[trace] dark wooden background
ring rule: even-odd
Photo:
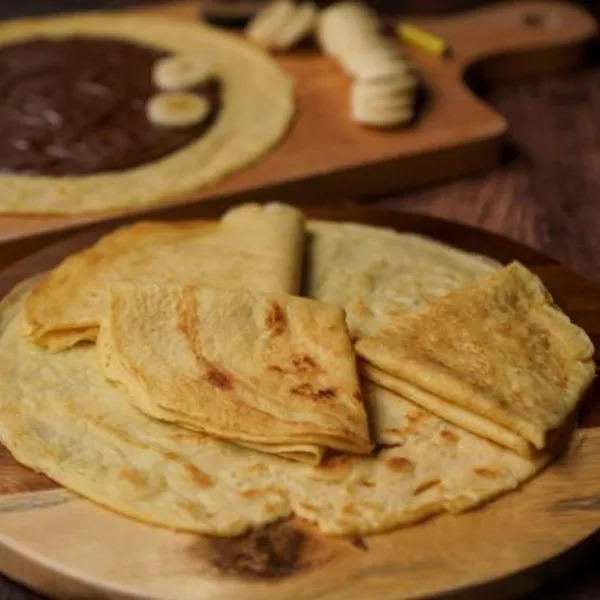
[[[511,141],[504,164],[494,171],[438,186],[380,199],[368,199],[369,204],[448,218],[500,233],[531,245],[575,268],[600,284],[600,43],[591,48],[588,64],[577,72],[549,77],[537,81],[502,85],[485,94],[488,99],[509,121],[511,132]],[[600,544],[577,569],[524,600],[600,600]],[[75,9],[122,6],[135,3],[128,0],[0,0],[0,18]],[[415,6],[437,12],[480,3],[475,0],[422,0],[406,1],[378,0],[386,6],[401,7],[411,13]],[[41,598],[0,577],[0,600],[33,600]],[[579,2],[595,12],[600,10],[599,1]]]

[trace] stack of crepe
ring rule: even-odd
[[[114,232],[36,280],[22,283],[4,300],[0,309],[0,438],[19,462],[42,472],[73,491],[131,517],[167,527],[227,536],[294,514],[314,522],[327,534],[373,533],[414,522],[443,511],[460,512],[516,487],[537,472],[554,455],[553,434],[568,421],[593,374],[592,347],[588,337],[554,306],[538,279],[518,264],[502,269],[497,263],[418,236],[351,224],[305,221],[299,210],[283,205],[245,205],[229,211],[219,222],[140,223]]]
[[[429,304],[413,314],[398,315],[376,334],[360,340],[355,347],[365,362],[362,371],[367,378],[406,397],[415,403],[452,423],[527,457],[543,450],[561,437],[560,430],[575,410],[583,389],[588,387],[594,375],[593,346],[587,335],[577,327],[554,305],[551,297],[538,278],[517,262]]]

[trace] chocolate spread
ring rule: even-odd
[[[81,37],[74,36],[57,40],[39,38],[0,48],[0,171],[52,175],[79,175],[122,170],[138,166],[163,157],[198,139],[217,119],[221,102],[221,83],[217,80],[211,80],[190,90],[205,97],[210,102],[210,110],[204,121],[190,127],[178,128],[153,125],[146,116],[146,100],[159,91],[152,82],[153,63],[167,54],[155,49],[116,39]]]

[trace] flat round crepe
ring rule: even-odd
[[[161,158],[124,170],[78,175],[53,176],[36,174],[34,167],[27,172],[11,173],[7,165],[0,164],[0,182],[3,192],[0,198],[0,212],[73,214],[140,207],[186,196],[261,157],[285,134],[295,110],[292,79],[263,52],[242,40],[202,24],[147,16],[89,13],[84,15],[14,21],[0,25],[0,49],[32,40],[110,39],[128,42],[163,52],[207,57],[221,86],[221,107],[215,122],[197,139]],[[49,109],[42,102],[42,106],[31,106],[31,115],[24,109],[21,126],[24,136],[16,137],[10,164],[17,165],[16,152],[30,153],[41,144],[36,133],[43,127],[63,127],[65,119],[77,119],[82,116],[70,106],[65,115]],[[38,88],[45,86],[61,91],[61,82],[47,84],[49,73],[41,68],[41,73],[32,72],[18,89],[23,98],[18,107],[32,98],[42,101],[47,97]],[[117,126],[82,146],[82,153],[92,153],[132,134]],[[121,104],[110,106],[102,97],[107,91],[92,78],[85,93],[95,97],[96,121],[107,118],[103,110],[120,111]],[[122,78],[118,57],[103,67]],[[67,148],[60,144],[54,149],[51,144],[42,150],[58,157]],[[5,102],[11,102],[9,95],[15,93],[15,83],[4,84]],[[68,133],[77,139],[80,135],[75,124],[68,124],[75,130]]]
[[[238,447],[149,418],[133,407],[123,391],[107,382],[101,371],[95,345],[81,345],[56,354],[30,343],[22,337],[23,286],[0,309],[0,412],[0,439],[19,462],[44,473],[67,488],[126,515],[165,527],[228,536],[294,513],[316,523],[325,534],[375,533],[414,522],[445,510],[466,510],[515,487],[534,474],[549,456],[530,461],[450,425],[396,395],[369,384],[364,390],[377,438],[381,443],[402,445],[383,449],[370,458],[335,455],[315,468]]]

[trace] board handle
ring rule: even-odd
[[[452,51],[452,57],[447,66],[463,72],[476,63],[481,63],[483,74],[490,79],[498,80],[517,79],[574,67],[581,62],[585,45],[597,32],[597,24],[593,17],[581,8],[565,2],[505,2],[446,17],[425,17],[410,20],[448,41]]]

